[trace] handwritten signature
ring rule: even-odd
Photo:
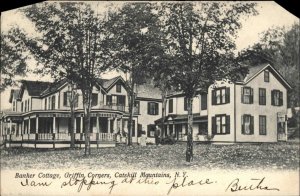
[[[265,177],[264,177],[260,179],[252,178],[251,180],[251,184],[249,185],[241,185],[239,178],[234,179],[228,186],[225,191],[231,190],[229,191],[234,192],[240,191],[247,190],[253,191],[251,190],[258,190],[275,191],[279,191],[279,189],[277,188],[271,188],[265,185],[263,185],[263,183],[265,179]]]

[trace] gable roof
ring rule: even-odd
[[[108,91],[119,81],[121,81],[124,85],[126,89],[127,87],[125,80],[120,76],[118,76],[110,79],[99,79],[101,78],[96,79],[99,85],[100,84],[104,89],[104,90]]]
[[[265,63],[257,66],[251,67],[248,68],[248,73],[244,79],[243,83],[244,82],[246,84],[250,82],[251,81],[262,72],[265,70],[269,70],[277,79],[278,80],[288,89],[290,89],[292,88],[290,84],[286,81],[280,73],[272,66],[269,64]]]
[[[52,83],[41,93],[41,96],[45,96],[52,93],[56,92],[60,87],[67,83],[67,79],[66,78]]]
[[[23,95],[25,87],[26,87],[27,90],[29,95],[34,97],[40,96],[40,94],[48,88],[51,84],[51,82],[34,81],[25,80],[21,80],[22,84],[20,91],[19,97],[21,98]]]
[[[18,100],[19,96],[19,91],[21,90],[15,89],[11,89],[9,100],[9,103],[13,103],[12,102],[13,97],[17,97]]]

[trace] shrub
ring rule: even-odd
[[[165,138],[162,138],[160,142],[162,145],[170,144],[169,145],[175,144],[176,141],[174,136],[173,135],[169,135]]]

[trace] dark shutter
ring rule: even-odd
[[[253,88],[250,88],[250,104],[254,103],[253,102]]]
[[[230,115],[226,115],[226,134],[230,134]]]
[[[279,94],[279,105],[282,106],[283,104],[283,92],[280,91]]]
[[[63,95],[63,105],[66,106],[67,106],[68,101],[67,97],[67,93],[69,92],[64,92]]]
[[[187,99],[188,98],[184,97],[184,111],[188,110],[187,109]]]
[[[244,87],[241,87],[241,103],[244,103]]]
[[[169,113],[173,113],[173,99],[170,99],[169,102]]]
[[[60,109],[60,92],[58,92],[58,109]]]
[[[242,115],[241,118],[241,130],[242,134],[245,134],[244,121],[244,115]]]
[[[212,90],[212,105],[215,105],[216,103],[216,90]]]
[[[207,94],[201,94],[201,110],[207,110]]]
[[[273,100],[275,99],[274,96],[275,93],[274,92],[276,91],[272,90],[271,93],[271,105],[274,105],[275,101]]]
[[[225,91],[225,101],[226,103],[230,103],[230,87],[227,87]]]
[[[75,107],[78,107],[78,101],[79,97],[77,93],[75,96],[75,105],[74,103]]]
[[[151,125],[147,125],[147,137],[150,137]]]
[[[216,117],[212,117],[212,134],[216,134]]]
[[[107,95],[106,98],[106,105],[112,105],[112,96],[111,95]]]
[[[159,111],[159,104],[157,103],[155,103],[155,115],[158,115]]]
[[[254,132],[254,116],[250,116],[250,134],[253,134]]]
[[[148,108],[147,106],[148,114],[152,114],[150,112],[150,107],[151,105],[149,101],[148,104]]]

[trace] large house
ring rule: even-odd
[[[249,68],[248,74],[239,81],[217,81],[207,89],[199,91],[198,95],[193,98],[193,132],[195,141],[204,141],[211,137],[213,142],[275,142],[286,139],[287,92],[291,87],[278,72],[270,64],[264,64]],[[66,79],[55,83],[31,81],[23,81],[20,89],[11,91],[11,95],[9,101],[12,105],[11,111],[3,113],[1,133],[10,144],[37,147],[48,146],[69,146],[70,116],[69,97],[70,87]],[[93,90],[92,99],[91,122],[91,140],[93,145],[113,145],[117,142],[126,142],[127,125],[129,116],[127,94],[128,88],[121,76],[106,80],[100,78]],[[137,85],[135,108],[134,108],[132,141],[139,144],[141,133],[146,132],[148,142],[154,142],[155,126],[160,124],[164,119],[165,129],[164,136],[173,135],[177,140],[185,141],[187,137],[187,103],[184,94],[175,91],[167,96],[166,118],[161,120],[161,92],[151,84]],[[83,135],[84,131],[82,97],[78,89],[78,100],[75,110],[75,119],[76,141],[78,145],[82,144],[84,139]]]

